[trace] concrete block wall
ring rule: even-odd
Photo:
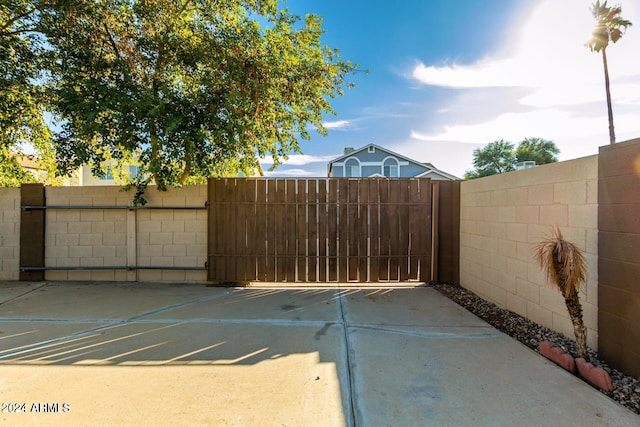
[[[20,247],[20,188],[0,188],[0,280],[19,280]]]
[[[461,182],[460,282],[462,286],[471,290],[483,298],[573,338],[573,329],[562,296],[549,284],[534,260],[534,245],[550,235],[553,228],[559,226],[565,238],[584,250],[588,268],[588,279],[580,294],[588,336],[588,345],[596,350],[598,339],[598,163],[597,155],[469,181]]]
[[[46,218],[45,253],[45,266],[50,267],[111,267],[115,266],[176,267],[204,267],[207,254],[207,210],[146,210],[74,209],[66,210],[48,209]],[[206,281],[206,271],[164,270],[96,270],[50,270],[45,273],[45,280],[163,281],[186,281],[193,282]],[[86,187],[46,187],[47,206],[130,206],[134,193],[120,191],[120,187],[108,186]],[[192,186],[160,192],[150,187],[145,194],[148,206],[182,207],[193,206],[204,207],[207,196],[206,186]]]

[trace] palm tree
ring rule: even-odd
[[[622,36],[627,27],[633,24],[629,21],[621,18],[621,6],[617,6],[609,7],[606,0],[602,4],[597,0],[592,6],[592,13],[596,20],[596,25],[589,40],[584,44],[593,52],[602,52],[603,64],[604,64],[605,82],[608,112],[610,141],[611,145],[615,143],[615,138],[610,90],[610,86],[606,50],[610,41],[616,43]]]
[[[587,359],[586,331],[582,316],[582,309],[578,293],[580,286],[586,279],[586,262],[580,249],[570,242],[565,241],[560,230],[557,226],[550,238],[539,243],[535,248],[535,258],[540,267],[545,271],[548,281],[555,285],[564,297],[566,306],[573,324],[577,347],[578,356]]]

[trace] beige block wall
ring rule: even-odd
[[[597,203],[598,167],[597,155],[469,181],[461,182],[461,231],[460,270],[461,284],[483,298],[573,338],[573,329],[562,296],[549,284],[534,261],[533,252],[534,245],[549,236],[556,225],[560,226],[565,238],[584,250],[588,266],[588,280],[580,293],[590,348],[597,348],[597,307],[598,285],[597,257],[598,241],[598,207]]]
[[[0,188],[0,280],[19,280],[20,241],[20,188]]]
[[[48,209],[47,213],[45,243],[45,265],[49,267],[111,267],[115,266],[174,267],[204,267],[207,255],[207,210],[111,210],[107,209],[89,210],[64,210]],[[201,282],[206,281],[206,271],[180,270],[106,270],[50,270],[45,273],[45,280],[166,281]],[[130,206],[134,192],[121,192],[118,186],[93,186],[89,187],[46,187],[47,206]],[[207,199],[207,186],[191,186],[159,192],[153,187],[146,191],[147,206],[184,207],[204,207]]]

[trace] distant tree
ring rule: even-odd
[[[557,155],[561,152],[554,142],[540,138],[526,138],[521,142],[520,142],[515,152],[516,156],[516,162],[531,161],[535,161],[537,165],[541,165],[558,161]]]
[[[502,173],[515,170],[516,157],[513,144],[501,139],[488,144],[482,148],[478,148],[473,151],[473,162],[474,170],[465,172],[465,179],[473,179]]]
[[[314,14],[302,19],[284,9],[278,10],[278,0],[127,0],[99,1],[67,0],[41,12],[43,27],[51,48],[57,55],[52,70],[54,112],[61,117],[61,130],[55,141],[58,157],[65,172],[87,163],[99,175],[105,161],[121,163],[136,159],[141,171],[134,184],[141,191],[152,181],[162,190],[168,185],[182,185],[191,178],[210,176],[233,165],[239,172],[252,173],[258,159],[270,155],[275,168],[291,152],[300,152],[299,138],[310,139],[309,128],[324,134],[323,113],[333,113],[329,99],[343,94],[347,75],[358,68],[341,59],[337,51],[322,44],[322,19]]]
[[[609,77],[606,49],[610,41],[616,43],[622,36],[628,27],[633,24],[629,21],[624,19],[620,16],[621,12],[621,6],[617,6],[609,7],[606,0],[602,3],[598,0],[592,6],[591,10],[596,20],[596,25],[589,40],[584,44],[593,52],[601,52],[604,66],[606,96],[607,102],[610,140],[610,144],[615,144],[615,137]]]

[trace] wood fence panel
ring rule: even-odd
[[[210,179],[209,202],[209,281],[321,282],[398,282],[410,280],[425,280],[431,269],[431,185],[429,179],[242,179]]]

